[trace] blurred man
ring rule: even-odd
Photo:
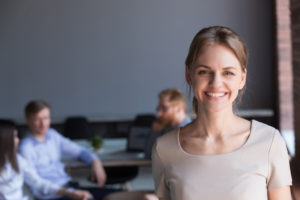
[[[145,157],[149,159],[151,158],[152,147],[155,142],[157,138],[165,133],[170,131],[175,128],[182,127],[191,122],[191,118],[186,114],[186,107],[187,107],[185,98],[182,92],[177,89],[173,88],[171,89],[167,89],[160,92],[158,96],[159,100],[157,108],[157,119],[153,122],[152,127],[152,132],[150,136],[147,141],[145,148]]]
[[[69,139],[63,136],[55,130],[50,127],[50,107],[45,101],[30,101],[25,108],[25,113],[26,121],[29,127],[29,135],[22,140],[20,147],[20,152],[33,166],[41,178],[57,184],[61,186],[79,187],[78,184],[71,183],[71,177],[65,172],[64,165],[61,161],[61,156],[66,155],[75,159],[79,159],[91,165],[91,178],[97,182],[100,187],[104,186],[106,179],[106,174],[98,157],[88,150],[76,144]],[[100,199],[107,194],[113,192],[114,190],[102,188],[80,188],[85,189],[91,192],[95,199]],[[56,196],[47,196],[32,188],[31,189],[35,197],[39,199],[60,199]]]
[[[159,103],[157,109],[157,120],[154,122],[152,127],[153,131],[158,132],[163,130],[166,128],[170,128],[170,129],[178,127],[182,127],[191,122],[191,120],[189,116],[187,116],[186,111],[186,107],[187,107],[185,98],[181,91],[177,89],[166,89],[159,93]]]
[[[171,89],[167,89],[160,92],[158,96],[159,98],[159,102],[157,108],[157,120],[155,120],[152,126],[153,131],[150,137],[147,141],[145,152],[145,157],[150,159],[151,157],[152,147],[155,142],[157,138],[165,133],[170,131],[175,128],[182,127],[186,125],[191,122],[191,118],[186,114],[187,107],[185,98],[182,92],[177,89],[173,88]],[[158,198],[155,194],[151,193],[146,193],[142,200],[158,200]]]

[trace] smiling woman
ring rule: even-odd
[[[226,48],[231,51],[227,51],[225,55],[222,54],[226,60],[225,56],[234,57],[232,62],[236,62],[231,66],[226,66],[236,69],[245,73],[247,72],[246,68],[248,61],[248,49],[243,39],[237,34],[230,30],[224,29],[219,33],[218,37],[215,37],[215,30],[207,28],[209,29],[203,29],[202,34],[197,34],[194,38],[192,43],[190,46],[190,50],[185,62],[186,66],[186,79],[189,84],[192,81],[190,76],[193,69],[197,67],[197,64],[200,64],[198,56],[203,52],[206,47],[210,48],[210,45],[217,44],[222,44],[222,48]],[[245,86],[240,91],[237,100],[241,102],[241,98],[245,90]],[[193,101],[193,106],[196,113],[197,113],[197,105],[195,97]],[[217,52],[212,52],[211,58],[212,56],[214,59]],[[230,58],[226,61],[230,63]],[[210,53],[205,50],[206,54]],[[200,62],[205,62],[204,59]],[[203,67],[209,67],[204,65]],[[229,71],[224,73],[230,73]]]
[[[205,199],[216,200],[220,199],[227,200],[282,200],[280,199],[291,200],[290,188],[291,182],[291,176],[287,151],[285,144],[278,131],[274,128],[254,120],[250,121],[237,116],[232,109],[236,101],[245,89],[247,72],[246,68],[248,51],[245,43],[239,35],[229,28],[225,27],[214,26],[203,29],[197,33],[192,42],[186,60],[186,81],[191,88],[194,96],[193,101],[194,109],[197,115],[196,120],[184,127],[168,133],[159,138],[153,149],[153,169],[156,189],[156,193],[160,199],[169,199],[176,200],[183,199],[188,200]]]
[[[199,110],[204,111],[207,109],[211,109],[217,111],[228,104],[232,104],[235,100],[237,96],[240,89],[243,89],[246,81],[246,69],[242,69],[239,61],[236,57],[234,53],[227,47],[220,45],[209,45],[201,55],[199,55],[195,62],[192,66],[188,73],[187,78],[188,84],[192,86],[195,99],[198,102]]]

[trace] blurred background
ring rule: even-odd
[[[265,109],[274,110],[275,100],[273,49],[272,2],[256,0],[249,1],[229,0],[225,1],[217,0],[188,1],[172,0],[158,1],[118,0],[84,1],[79,0],[45,1],[30,0],[22,1],[0,1],[0,64],[1,68],[0,81],[0,117],[8,117],[19,121],[23,121],[23,108],[30,99],[45,99],[52,107],[52,120],[60,120],[71,115],[84,115],[93,120],[110,119],[129,119],[140,113],[150,112],[154,113],[157,101],[157,94],[163,89],[171,87],[179,88],[188,96],[187,86],[184,78],[184,63],[190,43],[193,37],[201,28],[214,25],[229,26],[238,32],[247,42],[250,52],[248,71],[247,93],[241,106],[242,109]]]
[[[16,1],[2,0],[0,4],[0,117],[16,120],[22,129],[24,123],[23,110],[26,103],[32,99],[44,99],[52,106],[52,115],[53,125],[60,129],[65,119],[70,116],[85,116],[99,135],[110,137],[126,137],[128,126],[137,115],[143,113],[154,113],[157,102],[157,94],[163,89],[173,87],[181,89],[189,100],[189,112],[191,112],[191,99],[184,78],[184,61],[192,38],[203,27],[214,25],[229,26],[243,37],[248,45],[250,54],[248,67],[247,90],[239,110],[240,114],[250,119],[258,119],[278,128],[285,137],[294,162],[298,161],[297,148],[300,144],[300,123],[297,123],[300,111],[299,98],[300,78],[300,2],[293,0],[253,0],[249,1],[231,0],[185,0],[144,1],[136,0],[103,0],[99,1],[65,0],[56,1],[50,0],[39,1],[35,0]]]

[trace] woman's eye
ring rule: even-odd
[[[229,76],[233,76],[235,74],[229,71],[227,71],[226,73],[225,71],[225,75]]]
[[[198,71],[199,76],[200,75],[207,74],[208,72],[204,70],[199,70],[201,71]]]

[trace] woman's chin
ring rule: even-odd
[[[232,110],[232,104],[212,104],[205,106],[203,109],[208,113],[220,113],[225,111]],[[201,109],[198,110],[201,112]]]

